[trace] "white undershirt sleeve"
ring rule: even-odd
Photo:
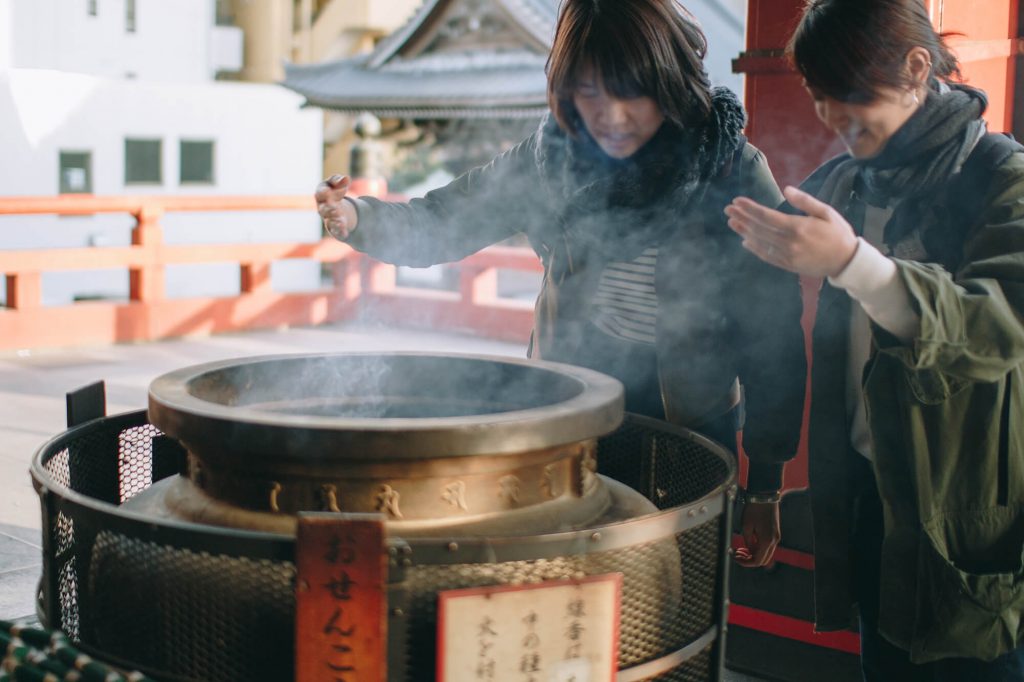
[[[911,305],[909,293],[898,273],[896,264],[863,238],[858,237],[858,246],[852,259],[838,276],[828,278],[832,285],[843,289],[860,304],[866,314],[878,325],[907,345],[920,333],[920,318]]]

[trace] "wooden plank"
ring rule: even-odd
[[[165,211],[207,211],[212,212],[229,211],[302,210],[315,211],[315,203],[311,193],[307,195],[285,196],[113,196],[78,195],[0,197],[0,215],[23,214],[43,214],[76,215],[99,213],[127,213],[136,214],[149,207]]]
[[[212,297],[164,300],[149,304],[138,302],[80,302],[68,306],[40,307],[24,310],[0,309],[0,350],[112,343],[184,336],[200,333],[217,333],[246,329],[267,328],[285,325],[312,325],[349,319],[356,314],[356,302],[337,289],[317,292],[286,294],[274,293],[263,295],[257,294],[220,298]]]
[[[151,245],[141,246],[70,248],[21,250],[0,252],[0,272],[10,274],[15,272],[89,270],[141,267],[156,264],[188,264],[297,259],[305,259],[329,262],[356,254],[351,247],[335,240],[324,240],[320,242],[302,243],[229,244],[201,244],[185,246],[160,246],[159,251]]]
[[[386,599],[387,565],[384,516],[373,514],[299,513],[296,545],[296,637],[295,682],[386,682]]]

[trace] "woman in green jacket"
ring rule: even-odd
[[[821,121],[842,139],[850,152],[823,165],[801,187],[784,190],[789,206],[780,212],[743,197],[727,208],[730,226],[743,238],[745,247],[767,263],[805,276],[824,277],[814,331],[810,437],[810,468],[815,537],[816,618],[819,629],[849,628],[853,603],[859,605],[863,668],[867,680],[1024,680],[1022,641],[1024,519],[1024,158],[1017,144],[984,130],[985,94],[957,83],[958,63],[933,29],[921,0],[816,0],[808,4],[790,47]]]
[[[723,207],[739,193],[772,204],[782,199],[762,155],[743,138],[744,111],[731,91],[710,86],[702,61],[706,49],[703,33],[674,0],[567,0],[562,6],[547,70],[550,113],[536,133],[493,161],[408,204],[347,197],[348,178],[330,177],[317,190],[318,207],[329,233],[374,257],[394,264],[425,266],[462,259],[477,250],[523,232],[544,263],[544,283],[537,304],[530,356],[591,367],[620,379],[626,388],[626,409],[699,430],[735,450],[743,384],[746,418],[742,444],[751,461],[748,489],[769,494],[779,488],[783,462],[795,453],[802,413],[805,373],[798,278],[766,265],[745,251],[725,223]],[[770,497],[749,507],[745,534],[753,551],[749,563],[761,564],[773,549],[778,526],[776,503]]]

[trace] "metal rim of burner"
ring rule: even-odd
[[[197,431],[220,441],[236,440],[238,448],[272,453],[275,458],[289,458],[276,443],[301,431],[305,447],[332,452],[356,443],[374,457],[400,459],[449,456],[454,457],[521,452],[587,439],[614,429],[621,420],[623,402],[621,383],[594,370],[558,363],[481,355],[406,352],[376,353],[359,352],[260,356],[249,359],[232,359],[182,368],[159,377],[151,384],[149,408],[154,422],[165,424],[164,432],[188,442]],[[354,362],[391,361],[404,365],[397,370],[417,369],[414,364],[426,361],[471,365],[482,371],[497,365],[513,369],[521,375],[518,380],[529,379],[538,385],[541,377],[566,396],[552,401],[536,395],[531,400],[545,402],[515,409],[438,417],[370,417],[326,416],[280,412],[212,398],[221,383],[237,380],[276,363],[297,365],[279,369],[308,370],[303,364],[331,361]],[[352,394],[354,399],[365,400],[365,394]],[[233,425],[244,424],[246,431],[238,431]]]
[[[496,521],[513,530],[541,518],[558,519],[567,528],[595,520],[612,501],[594,474],[596,438],[618,427],[622,419],[623,388],[617,380],[597,372],[563,364],[478,355],[403,353],[336,353],[262,356],[195,365],[162,375],[150,384],[149,421],[188,449],[187,480],[172,481],[144,503],[189,520],[278,532],[291,531],[299,511],[382,512],[405,533],[430,534],[433,525],[478,524],[480,533],[494,533]]]

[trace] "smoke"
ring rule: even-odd
[[[691,223],[677,211],[672,236],[676,268],[666,276],[658,253],[658,327],[686,340],[678,358],[658,358],[679,365],[670,372],[677,384],[707,387],[707,408],[715,408],[737,374],[748,390],[751,442],[760,441],[788,449],[792,433],[798,433],[803,380],[789,381],[785,375],[803,377],[803,342],[799,322],[800,295],[796,278],[785,273],[770,274],[739,247],[739,238],[725,227],[725,218],[705,229],[715,237],[676,239],[676,234],[686,236]],[[353,246],[384,262],[420,267],[459,260],[491,245],[524,233],[549,267],[563,276],[554,283],[566,290],[577,287],[579,261],[553,263],[567,221],[563,207],[565,193],[557,185],[560,174],[541,170],[536,140],[531,138],[489,163],[406,205],[369,200],[351,240]],[[808,152],[832,150],[835,137],[822,127],[821,136],[809,141],[807,131],[787,116],[776,129],[766,118],[757,122],[766,133],[766,146],[787,152],[766,152],[779,178],[795,184],[808,173]],[[437,386],[456,394],[479,395],[479,413],[519,404],[510,385],[514,377],[492,375],[476,369],[473,376]],[[627,217],[610,219],[615,230],[628,235],[650,214],[641,206]],[[430,406],[439,414],[471,413],[466,406],[436,401]],[[590,300],[566,297],[559,305],[586,310]],[[732,376],[702,367],[700,363],[736,367]],[[531,406],[544,405],[542,392],[531,390]],[[589,321],[589,313],[572,310],[567,315]],[[429,313],[423,312],[417,323],[430,324]],[[573,362],[585,362],[578,354],[563,359]],[[549,168],[564,168],[553,156]],[[400,373],[404,380],[413,380],[414,372]],[[804,99],[793,106],[810,106]],[[584,337],[580,352],[588,347]],[[410,319],[419,315],[413,308]]]
[[[440,356],[417,354],[353,354],[349,355],[303,356],[240,361],[239,365],[202,374],[190,383],[189,392],[200,400],[272,414],[337,418],[408,419],[488,415],[554,405],[579,395],[585,386],[579,380],[537,365],[505,362],[496,359],[467,356]]]

